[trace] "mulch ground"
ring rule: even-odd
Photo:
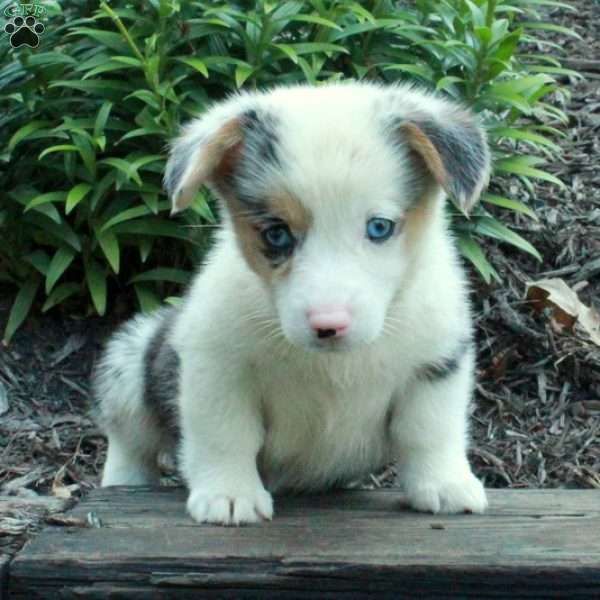
[[[511,225],[543,253],[543,263],[507,246],[488,242],[486,248],[504,281],[489,287],[473,276],[479,352],[478,384],[473,417],[473,465],[488,487],[571,487],[600,488],[600,349],[579,327],[569,328],[550,306],[537,312],[526,299],[527,282],[558,277],[575,290],[583,304],[592,305],[600,296],[600,33],[600,5],[592,0],[579,0],[576,13],[555,12],[553,21],[574,28],[583,40],[554,36],[567,51],[565,65],[582,72],[584,79],[568,81],[572,96],[565,106],[570,119],[561,142],[565,154],[548,168],[566,183],[566,191],[547,184],[536,185],[534,195],[515,182],[511,182],[511,192],[535,208],[539,222],[511,215]],[[87,415],[89,371],[101,344],[116,323],[103,320],[55,315],[32,318],[14,339],[9,348],[0,348],[0,555],[14,553],[52,514],[61,512],[97,483],[106,444]],[[388,484],[394,476],[392,470],[372,479],[374,485]],[[11,300],[0,298],[0,327],[6,315]]]

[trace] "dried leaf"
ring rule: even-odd
[[[600,313],[593,307],[588,307],[583,304],[578,317],[578,323],[590,337],[593,342],[600,347]]]
[[[560,278],[542,280],[528,284],[527,293],[527,299],[530,300],[535,310],[541,313],[544,309],[551,308],[551,326],[557,331],[572,330],[576,324],[585,331],[594,343],[600,346],[600,315],[594,307],[589,307],[581,302],[576,292],[572,289]]]
[[[89,523],[86,519],[60,514],[55,515],[51,515],[46,517],[46,523],[57,526],[76,527],[89,527]]]

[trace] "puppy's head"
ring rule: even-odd
[[[200,185],[208,184],[224,203],[226,223],[234,229],[241,250],[250,268],[260,276],[273,298],[284,334],[293,344],[314,349],[349,349],[373,341],[381,334],[390,303],[402,290],[425,239],[444,234],[442,199],[444,192],[452,196],[463,211],[467,213],[477,200],[489,176],[490,161],[485,136],[470,112],[446,101],[409,88],[354,84],[335,85],[313,88],[301,86],[239,96],[218,105],[188,127],[173,147],[165,178],[175,213],[189,205]]]

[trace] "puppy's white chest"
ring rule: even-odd
[[[260,377],[265,433],[265,441],[259,457],[260,470],[267,486],[270,490],[293,489],[317,489],[354,480],[383,465],[390,457],[387,428],[392,385],[375,384],[366,377],[361,378],[351,374],[336,373],[340,380],[321,372],[310,373],[288,368],[272,369]]]

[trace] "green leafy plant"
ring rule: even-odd
[[[532,177],[562,184],[540,166],[558,153],[556,125],[567,119],[548,99],[563,92],[555,77],[574,73],[562,68],[556,59],[529,51],[533,46],[550,43],[539,39],[540,30],[558,28],[537,15],[545,7],[570,7],[550,0],[473,1],[469,0],[418,0],[414,2],[332,0],[231,2],[159,0],[135,3],[118,0],[108,2],[49,2],[46,29],[39,49],[0,47],[0,130],[3,136],[0,158],[0,188],[5,193],[0,208],[0,279],[18,290],[3,337],[7,342],[35,305],[45,311],[70,303],[103,314],[118,293],[135,298],[142,309],[150,310],[188,281],[190,269],[207,248],[215,218],[208,193],[199,193],[191,210],[174,220],[168,219],[169,205],[160,185],[168,142],[177,133],[180,123],[202,113],[209,104],[238,89],[298,82],[315,83],[349,77],[388,81],[413,80],[467,102],[480,112],[489,132],[497,175],[520,177],[528,186]],[[499,278],[479,242],[482,237],[493,237],[539,257],[532,245],[501,222],[499,211],[514,211],[535,219],[532,208],[504,194],[496,184],[470,219],[453,214],[461,250],[488,281]]]

